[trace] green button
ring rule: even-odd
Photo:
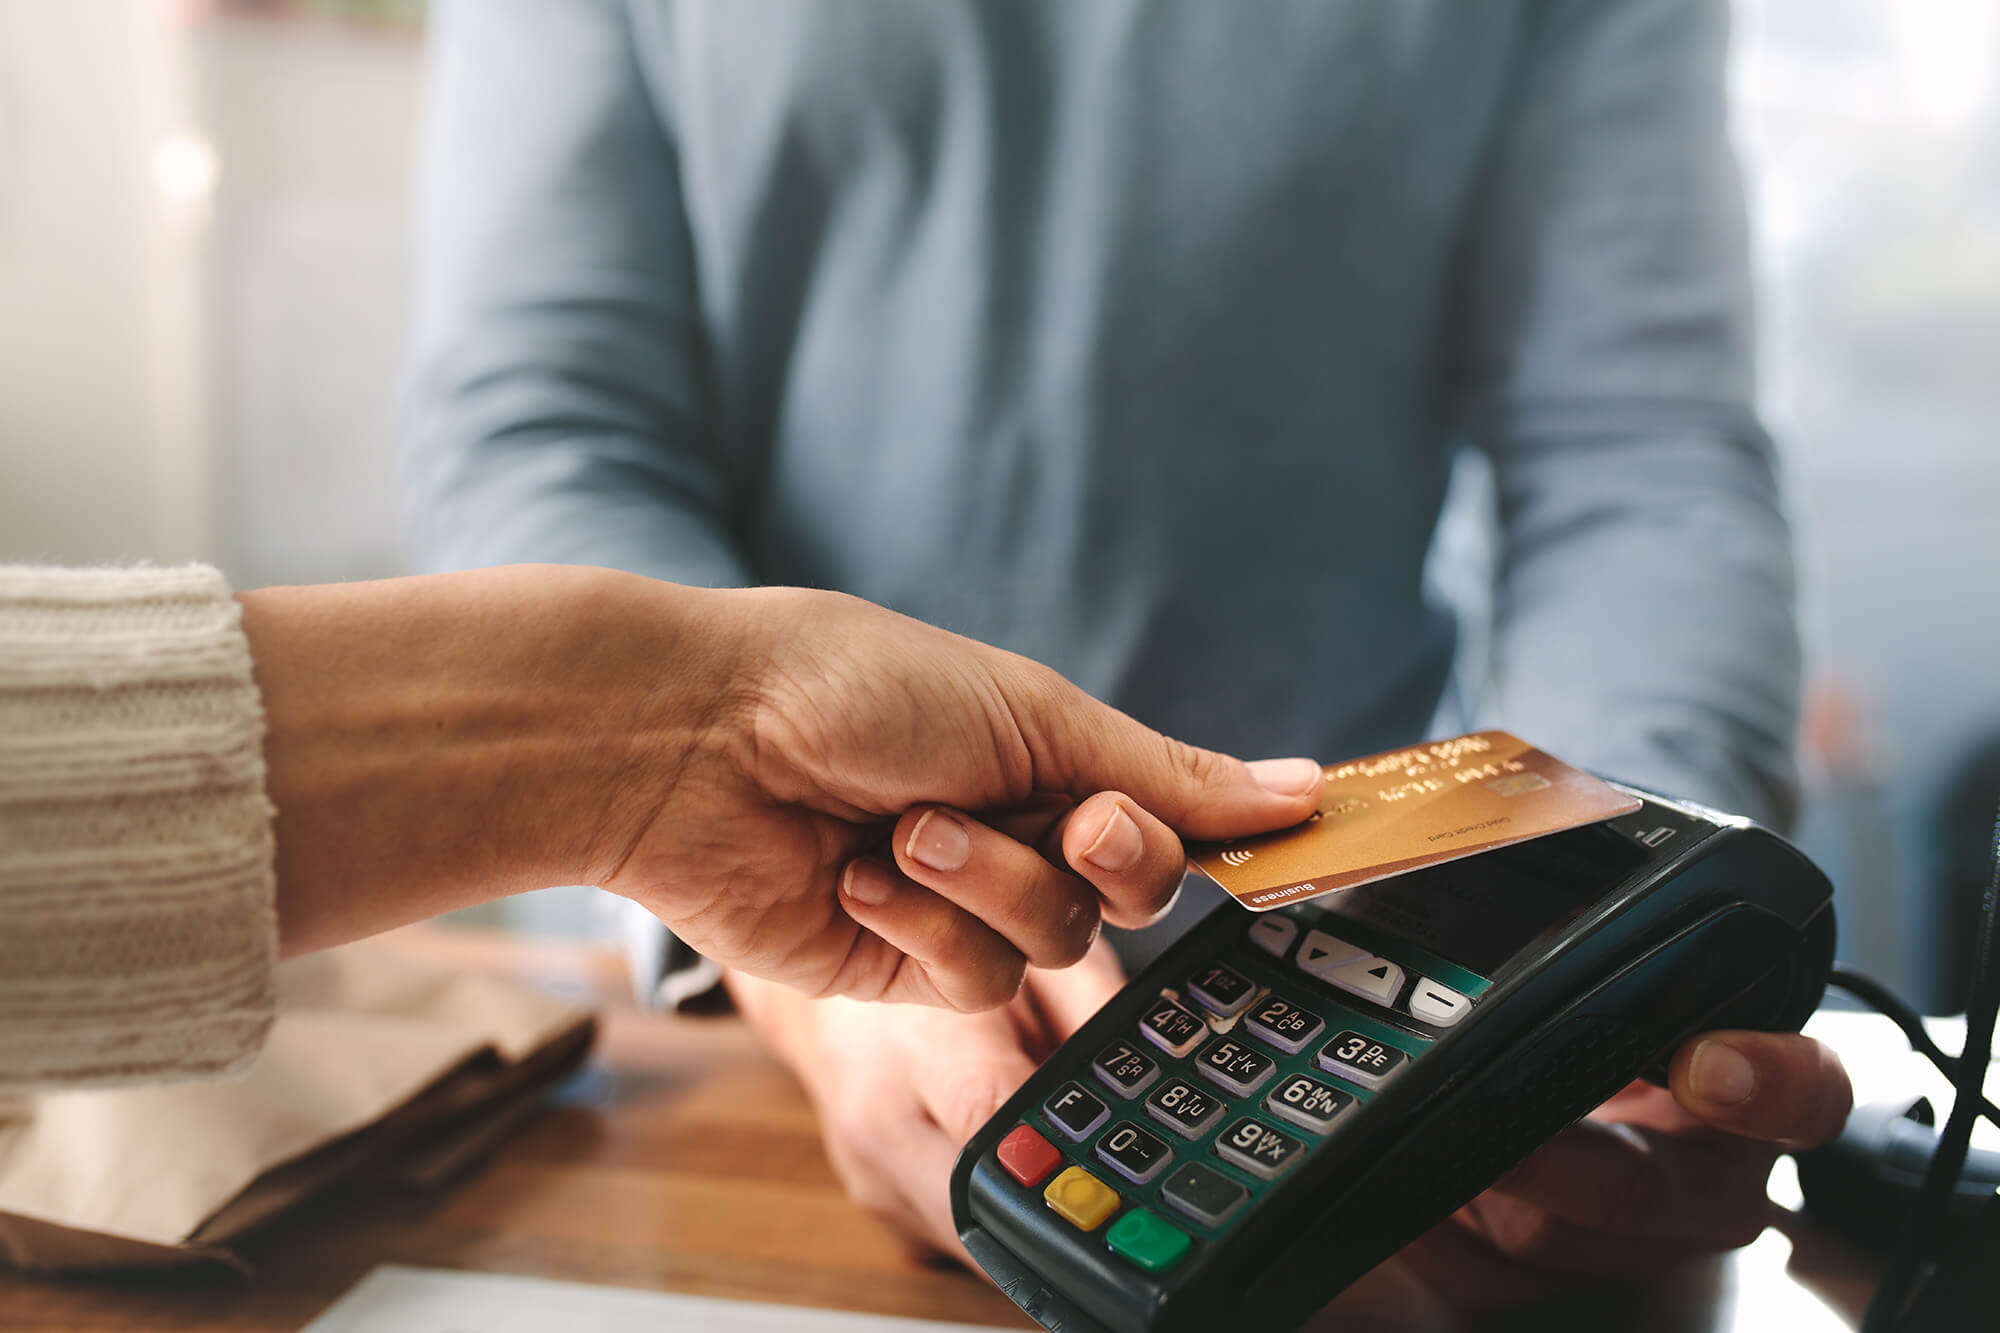
[[[1147,1271],[1160,1272],[1172,1266],[1186,1254],[1192,1242],[1188,1236],[1143,1208],[1134,1208],[1113,1225],[1105,1235],[1110,1248]]]

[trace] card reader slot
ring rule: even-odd
[[[1100,1329],[1129,1330],[1146,1328],[1162,1294],[1156,1281],[1107,1250],[1098,1231],[1079,1243],[1068,1243],[1067,1225],[1052,1215],[1038,1192],[1013,1189],[986,1159],[976,1163],[967,1181],[968,1196],[977,1209],[981,1224],[961,1229],[961,1241],[1012,1300],[1049,1330],[1096,1332]],[[1020,1254],[1036,1255],[1036,1267],[1021,1263]],[[1008,1279],[994,1264],[1004,1258]],[[1063,1242],[1051,1244],[1051,1235],[1064,1235]]]
[[[968,1252],[1006,1296],[1046,1329],[1061,1333],[1111,1333],[1106,1328],[1049,1287],[1027,1266],[982,1227],[974,1227],[962,1233],[961,1240]]]

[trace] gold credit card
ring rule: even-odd
[[[1277,833],[1189,847],[1191,864],[1252,911],[1263,911],[1637,810],[1641,801],[1503,731],[1483,731],[1326,766],[1321,808],[1305,823]]]

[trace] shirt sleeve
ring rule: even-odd
[[[1493,461],[1500,531],[1486,713],[1557,754],[1615,777],[1783,824],[1795,806],[1792,749],[1801,673],[1791,540],[1780,502],[1775,452],[1754,411],[1750,298],[1740,188],[1726,135],[1726,12],[1719,0],[1585,0],[1547,5],[1520,52],[1514,99],[1465,233],[1462,338],[1454,357],[1465,435]]]
[[[0,1089],[149,1082],[236,1073],[256,1055],[272,1020],[276,930],[271,812],[264,787],[263,716],[237,604],[213,568],[65,570],[0,566]]]
[[[419,196],[419,315],[409,421],[411,476],[421,560],[430,568],[462,568],[520,561],[599,564],[691,584],[728,587],[751,581],[732,536],[732,473],[707,420],[703,341],[675,145],[638,68],[627,9],[613,0],[459,0],[433,9]]]

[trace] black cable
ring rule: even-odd
[[[1871,977],[1836,967],[1829,975],[1828,984],[1846,991],[1896,1024],[1915,1050],[1926,1057],[1955,1087],[1958,1077],[1959,1059],[1946,1053],[1931,1037],[1917,1011]],[[2000,1107],[1981,1094],[1977,1099],[1979,1112],[2000,1126]]]
[[[1979,1118],[1985,1077],[1990,1063],[1996,1019],[2000,1019],[2000,905],[2000,810],[1996,810],[1993,850],[1993,872],[1982,898],[1979,929],[1968,1004],[1966,1039],[1954,1081],[1954,1099],[1907,1226],[1903,1244],[1882,1281],[1864,1319],[1863,1333],[1889,1333],[1904,1316],[1929,1276],[1947,1220],[1947,1210],[1961,1174],[1975,1121]]]

